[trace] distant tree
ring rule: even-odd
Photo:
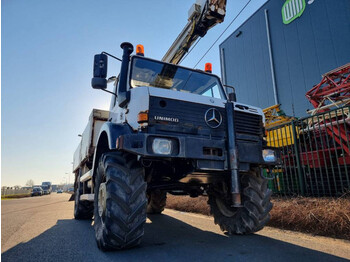
[[[28,186],[33,187],[34,185],[34,181],[31,179],[30,179],[26,182],[26,186]]]
[[[5,195],[7,186],[2,186],[1,189],[1,194],[4,195]]]
[[[16,185],[15,184],[14,189],[20,189],[22,187],[20,185]]]

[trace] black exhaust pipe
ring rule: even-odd
[[[127,79],[130,56],[134,49],[132,44],[127,42],[123,42],[120,47],[123,49],[123,53],[121,65],[119,81],[118,88],[118,103],[119,107],[123,108],[126,106],[130,99],[130,94],[127,90]]]

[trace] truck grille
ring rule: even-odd
[[[149,131],[157,133],[179,133],[222,138],[226,138],[227,129],[226,118],[226,112],[225,108],[215,107],[221,114],[223,118],[222,123],[218,128],[210,128],[206,123],[204,118],[207,110],[214,107],[209,105],[188,102],[158,97],[150,97],[149,122]],[[259,115],[239,111],[235,109],[234,117],[235,129],[237,133],[258,136],[262,135],[262,117]],[[166,121],[159,120],[159,116],[167,119],[170,121]]]
[[[234,114],[235,124],[235,129],[236,133],[239,133],[253,135],[258,136],[262,135],[262,117],[259,115],[238,111],[236,110]]]
[[[154,97],[150,97],[149,116],[149,127],[155,129],[156,133],[168,132],[201,135],[199,136],[225,137],[226,133],[226,113],[224,108],[215,107],[221,114],[223,118],[222,123],[218,128],[213,129],[208,126],[205,121],[205,114],[208,109],[213,108],[213,106],[164,98]],[[159,121],[159,116],[168,118],[171,121]]]

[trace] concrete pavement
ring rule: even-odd
[[[313,236],[270,228],[266,228],[257,234],[246,236],[237,236],[229,237],[222,233],[211,217],[168,210],[162,215],[154,215],[149,217],[145,226],[145,234],[141,247],[124,251],[103,253],[96,246],[92,221],[78,221],[73,219],[73,208],[74,202],[68,202],[70,195],[54,193],[48,196],[2,201],[2,233],[1,237],[2,257],[3,261],[161,261],[284,261],[347,261],[350,257],[350,242],[341,240]]]

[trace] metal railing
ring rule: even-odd
[[[18,188],[20,189],[8,188],[2,188],[1,191],[1,196],[11,195],[22,194],[27,194],[31,193],[31,189],[26,189]]]
[[[340,196],[349,191],[350,187],[349,176],[350,178],[350,107],[344,107],[317,114],[313,116],[298,119],[282,125],[267,129],[267,141],[269,146],[280,148],[282,163],[271,170],[275,178],[269,182],[269,186],[275,193],[285,195],[320,196]]]

